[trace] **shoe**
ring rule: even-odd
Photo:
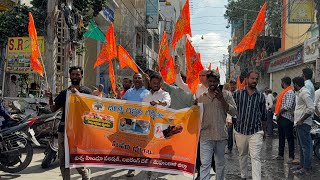
[[[82,180],[90,180],[91,178],[91,169],[87,168],[86,170],[85,168],[85,171],[82,175]]]
[[[307,170],[303,168],[300,169],[295,171],[294,170],[293,174],[301,176],[304,175],[310,175],[310,170]]]
[[[304,167],[302,167],[299,165],[300,166],[296,166],[289,169],[294,172],[295,171],[302,169]]]
[[[289,158],[289,161],[288,159],[287,164],[292,164],[292,163],[294,159],[293,158]]]
[[[126,173],[126,177],[133,177],[135,172],[135,170],[128,170],[127,175]]]
[[[274,157],[273,160],[284,160],[284,157],[277,155],[279,156]]]
[[[292,163],[294,165],[300,165],[300,161],[298,160],[293,160]]]

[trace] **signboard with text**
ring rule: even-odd
[[[318,46],[320,45],[319,42],[318,37],[314,37],[310,39],[309,39],[304,42],[304,61],[305,63],[309,62],[316,61],[317,57],[318,59],[319,54],[319,50]]]
[[[268,68],[268,73],[270,73],[282,70],[286,68],[294,67],[303,63],[303,47],[299,47],[294,50],[292,50],[287,53],[285,53],[274,58],[271,58],[271,61]]]
[[[288,19],[288,23],[296,23],[296,24],[300,23],[304,23],[313,24],[315,19],[314,17],[315,13],[315,9],[314,0],[289,0],[288,9],[289,16]]]
[[[7,50],[6,57],[7,63],[6,68],[6,72],[11,73],[32,73],[35,71],[32,71],[30,63],[31,50],[30,47],[30,38],[28,37],[9,37],[8,40]],[[42,59],[44,57],[45,47],[44,37],[38,36],[38,38],[39,50],[42,55]]]

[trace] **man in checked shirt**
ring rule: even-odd
[[[237,106],[238,115],[237,118],[237,124],[235,130],[235,136],[239,153],[239,157],[241,176],[242,179],[248,179],[248,154],[250,151],[250,155],[252,164],[252,180],[261,180],[261,163],[260,159],[264,133],[262,129],[262,121],[265,121],[267,112],[266,109],[266,103],[265,96],[260,92],[256,88],[258,80],[259,75],[256,71],[251,71],[246,75],[246,80],[247,84],[245,88],[239,90],[234,93],[234,99]]]

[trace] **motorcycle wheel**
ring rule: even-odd
[[[47,168],[55,161],[56,157],[57,156],[55,151],[53,151],[50,147],[47,152],[46,151],[45,156],[43,160],[42,159],[41,167],[43,168]]]
[[[320,142],[317,142],[315,146],[314,147],[314,152],[317,158],[320,160]]]
[[[23,149],[19,149],[20,153],[19,157],[17,157],[12,161],[8,163],[0,162],[0,170],[9,173],[16,173],[21,171],[28,167],[29,164],[31,163],[33,155],[33,148],[31,144],[32,143],[28,141]],[[21,160],[21,157],[25,152],[26,156],[24,160]],[[17,165],[18,164],[20,165]]]

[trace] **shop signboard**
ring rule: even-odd
[[[320,45],[318,38],[319,37],[314,37],[310,39],[309,39],[304,42],[304,62],[306,63],[316,61],[317,57],[318,59],[319,54],[319,50],[318,46]]]
[[[291,67],[297,66],[303,63],[303,48],[302,46],[293,50],[289,50],[289,52],[283,53],[273,58],[271,56],[271,61],[269,65],[268,72],[269,73],[275,72],[278,71]]]
[[[302,24],[300,23],[309,24],[313,24],[315,19],[314,17],[315,13],[314,0],[289,0],[289,6],[288,4],[289,9],[288,14],[289,12],[288,23],[289,23]]]
[[[8,40],[7,50],[6,57],[7,64],[6,67],[6,72],[11,73],[21,74],[28,73],[33,73],[36,71],[32,71],[30,64],[31,49],[30,46],[30,38],[28,37],[9,37]],[[38,39],[39,49],[42,55],[42,58],[44,58],[45,46],[44,37],[39,36]]]

